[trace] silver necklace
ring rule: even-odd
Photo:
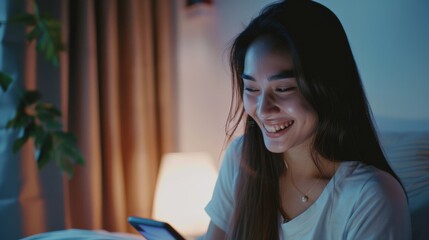
[[[312,185],[306,193],[305,193],[298,188],[295,183],[294,180],[293,176],[292,171],[290,171],[291,177],[291,182],[293,186],[298,192],[302,194],[301,198],[301,202],[304,203],[308,202],[309,198],[309,194],[310,194],[314,187],[320,180],[320,178],[318,178],[316,182]],[[289,168],[286,161],[284,160],[285,165],[287,170],[289,170]]]

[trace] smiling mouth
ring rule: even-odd
[[[275,133],[279,132],[288,128],[292,125],[293,125],[294,121],[292,120],[281,124],[269,125],[263,124],[264,127],[267,132],[271,133]]]

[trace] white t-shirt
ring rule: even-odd
[[[342,162],[340,166],[319,197],[309,208],[299,215],[286,223],[280,223],[280,239],[313,239],[324,240],[347,239],[378,240],[389,239],[406,240],[411,239],[411,223],[405,194],[399,183],[390,175],[373,167],[357,162]],[[205,209],[214,224],[227,232],[233,211],[236,181],[238,177],[242,138],[238,138],[231,143],[225,154],[211,201],[207,205]]]

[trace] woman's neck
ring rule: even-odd
[[[326,159],[319,154],[312,154],[310,147],[306,147],[299,149],[292,149],[284,153],[284,160],[287,165],[287,171],[292,172],[294,177],[299,181],[300,179],[323,178],[330,178],[334,175],[339,163],[332,161]]]

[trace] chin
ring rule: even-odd
[[[270,140],[266,140],[264,139],[265,146],[270,152],[275,153],[284,153],[288,149],[283,142],[274,142]]]

